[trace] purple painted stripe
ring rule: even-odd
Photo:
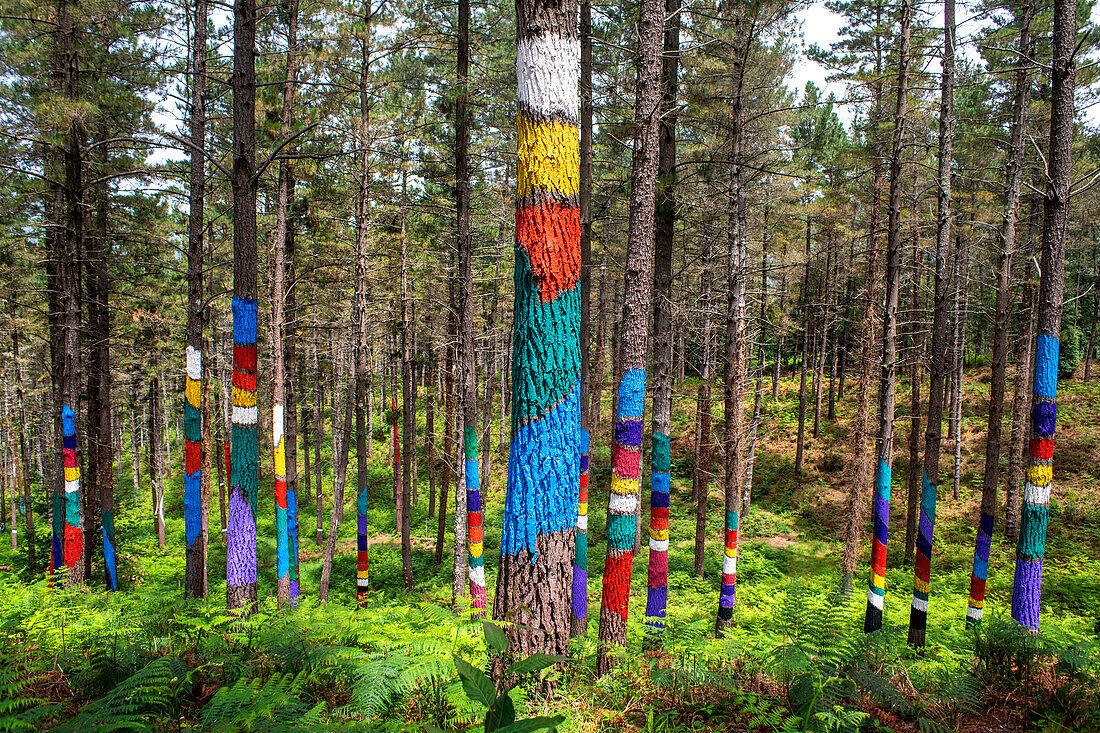
[[[734,606],[736,591],[736,586],[723,584],[721,590],[719,601],[719,606],[727,608]]]
[[[574,616],[582,619],[586,617],[587,613],[587,571],[574,564],[573,568],[572,591],[572,608]]]
[[[478,489],[466,490],[467,508],[468,513],[480,512],[482,508],[481,505],[481,497]]]

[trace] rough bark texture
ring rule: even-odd
[[[30,460],[27,444],[27,430],[18,430],[18,434],[21,489],[25,520],[28,570],[33,574],[37,573],[36,539],[30,477]],[[16,299],[10,300],[10,309],[12,320],[12,358],[14,371],[15,413],[19,425],[28,426],[25,407],[19,351],[21,333],[16,318]]]
[[[809,356],[808,344],[810,336],[810,315],[809,290],[811,258],[811,217],[806,216],[805,243],[805,258],[803,272],[803,282],[801,294],[803,317],[802,340],[800,366],[800,385],[799,392],[798,425],[796,440],[796,454],[794,470],[796,475],[801,475],[803,469],[805,432],[807,360]]]
[[[206,552],[202,510],[202,459],[205,429],[200,399],[204,388],[202,357],[203,353],[203,280],[205,177],[205,88],[207,40],[207,0],[197,0],[194,15],[194,31],[190,82],[191,86],[188,239],[187,263],[188,299],[187,306],[185,399],[183,404],[185,453],[184,488],[185,537],[186,543],[185,596],[204,597],[206,584]]]
[[[412,338],[411,307],[408,289],[409,269],[405,211],[403,206],[401,214],[400,255],[401,264],[400,285],[401,311],[401,366],[402,398],[402,447],[405,457],[402,466],[402,489],[399,499],[401,503],[400,525],[402,565],[405,588],[409,591],[415,591],[411,557],[411,502],[413,483],[413,454],[415,450],[415,389],[412,366]],[[404,200],[404,179],[402,185],[402,196]]]
[[[474,288],[472,268],[473,246],[470,230],[470,206],[469,121],[467,108],[469,53],[469,29],[470,9],[469,0],[458,0],[458,34],[457,67],[459,92],[455,103],[456,125],[456,214],[459,269],[459,360],[463,431],[462,435],[466,520],[466,543],[469,593],[474,616],[480,618],[485,614],[486,596],[484,571],[483,540],[478,454],[476,358],[474,340]]]
[[[655,204],[653,295],[654,366],[653,389],[650,517],[649,522],[649,556],[646,612],[647,624],[654,630],[663,629],[667,603],[667,591],[671,467],[670,458],[673,365],[672,282],[673,238],[676,215],[676,104],[679,69],[680,0],[665,0],[664,11],[668,21],[664,33],[661,78],[662,87],[661,116],[658,143],[658,174]]]
[[[694,448],[693,494],[695,502],[696,526],[694,549],[694,571],[697,577],[704,578],[707,501],[709,497],[711,462],[712,390],[711,385],[713,329],[711,315],[711,278],[714,265],[712,237],[704,237],[703,268],[700,276],[701,306],[703,314],[702,349],[702,366],[696,401],[695,443]]]
[[[1075,78],[1076,0],[1055,0],[1054,10],[1050,135],[1048,150],[1048,180],[1044,202],[1043,228],[1040,243],[1040,281],[1035,366],[1032,392],[1033,414],[1029,453],[1017,551],[1011,615],[1021,625],[1034,631],[1039,627],[1042,573],[1052,482],[1059,344],[1062,314],[1066,241],[1070,199]]]
[[[597,674],[606,674],[612,666],[611,649],[625,643],[633,557],[637,538],[637,513],[639,509],[641,447],[646,377],[646,363],[654,264],[654,223],[661,95],[660,84],[663,4],[660,0],[644,0],[640,6],[638,26],[639,48],[636,87],[629,215],[617,381],[618,396],[612,459],[612,482],[609,495],[607,530],[607,544],[600,617]]]
[[[943,381],[946,288],[944,258],[951,239],[952,225],[952,191],[951,187],[952,143],[955,127],[953,108],[954,81],[955,17],[955,0],[944,0],[945,24],[941,79],[938,168],[938,199],[935,282],[931,348],[930,354],[931,368],[929,395],[928,424],[914,567],[914,584],[908,633],[908,644],[919,647],[924,645],[930,584],[930,569],[936,508],[940,450],[940,430]]]
[[[899,68],[890,165],[884,313],[879,400],[879,425],[876,443],[876,459],[874,490],[874,534],[872,540],[872,568],[865,617],[865,631],[875,631],[881,627],[890,493],[893,442],[896,356],[896,321],[900,275],[901,224],[900,220],[901,182],[910,62],[910,35],[913,10],[910,0],[902,0],[899,47]],[[849,568],[844,568],[845,577],[850,576]]]
[[[579,143],[577,135],[577,81],[579,49],[576,0],[551,3],[540,0],[518,0],[517,5],[517,71],[519,106],[518,114],[515,303],[513,334],[511,439],[497,587],[493,608],[494,619],[516,621],[510,632],[512,655],[539,651],[559,653],[566,648],[569,637],[574,538],[580,470],[578,436],[579,425],[580,225],[576,196],[579,183]]]
[[[236,0],[234,7],[234,71],[232,75],[233,119],[233,165],[231,182],[233,197],[233,397],[233,423],[231,483],[228,512],[227,587],[227,608],[248,615],[257,601],[256,516],[259,472],[257,434],[257,357],[256,344],[258,323],[256,202],[258,185],[255,157],[255,99],[256,91],[255,58],[256,8],[254,0]]]
[[[369,588],[368,468],[366,414],[368,399],[370,364],[369,347],[369,317],[367,312],[369,296],[368,270],[370,266],[369,211],[370,161],[368,152],[370,98],[368,85],[370,60],[368,42],[365,37],[360,43],[359,93],[360,100],[358,135],[361,149],[359,163],[359,186],[356,208],[355,298],[354,305],[355,340],[353,354],[355,383],[354,404],[357,469],[356,493],[357,547],[356,581],[357,603],[361,606],[366,604]],[[369,27],[372,15],[368,12],[363,22]]]
[[[997,283],[993,319],[993,349],[983,489],[966,617],[968,626],[979,624],[983,615],[986,579],[993,527],[996,519],[997,490],[1000,470],[1001,443],[1008,351],[1008,324],[1012,258],[1016,244],[1016,227],[1022,182],[1027,109],[1029,102],[1029,75],[1033,45],[1030,26],[1034,12],[1034,2],[1026,0],[1019,13],[1020,34],[1019,53],[1014,82],[1013,113],[1006,173],[1004,220],[1001,229],[1001,249],[998,256]]]

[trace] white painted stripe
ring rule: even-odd
[[[872,591],[868,589],[868,595],[867,595],[869,604],[881,611],[883,608],[883,597]]]
[[[734,574],[736,571],[737,561],[737,557],[731,557],[727,555],[723,555],[723,565],[722,572],[726,574]]]
[[[667,552],[669,545],[669,539],[657,540],[650,538],[649,545],[650,550],[658,552]]]
[[[1045,486],[1036,486],[1029,481],[1025,481],[1024,501],[1030,504],[1040,506],[1044,506],[1049,504],[1051,487],[1053,482],[1049,483]]]
[[[232,423],[239,425],[255,425],[257,422],[257,410],[256,406],[248,407],[243,407],[235,405],[233,407]]]
[[[195,349],[189,345],[186,348],[186,367],[188,377],[195,381],[200,381],[201,377],[201,351]]]
[[[357,580],[357,587],[364,588],[369,587],[369,579],[359,578]]]
[[[587,531],[588,527],[588,519],[587,515],[579,515],[576,524],[576,529],[583,531]]]
[[[610,498],[609,507],[612,512],[623,514],[633,514],[638,505],[638,497],[633,494],[623,494],[611,493]]]
[[[968,607],[966,614],[968,618],[979,622],[982,618],[983,613],[983,609],[979,609],[971,607]]]
[[[277,448],[284,436],[284,405],[280,404],[273,405],[273,443]]]
[[[577,120],[579,107],[579,90],[578,79],[580,48],[579,40],[565,38],[556,34],[542,33],[536,36],[525,38],[519,41],[517,55],[518,98],[520,102],[543,114],[563,113],[572,119]]]
[[[77,480],[65,481],[65,492],[70,493],[78,491],[80,486],[80,482],[78,478]]]
[[[915,610],[927,612],[927,600],[917,598],[913,596],[911,604]]]
[[[485,585],[484,566],[469,567],[469,580],[479,587],[484,587]]]

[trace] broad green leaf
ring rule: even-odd
[[[497,694],[493,683],[481,670],[476,668],[457,655],[455,655],[454,660],[466,694],[470,699],[480,703],[487,707],[491,707],[497,699]]]
[[[488,710],[485,717],[485,730],[487,733],[507,727],[515,722],[515,712],[513,703],[509,695],[506,693],[498,696],[496,702]]]
[[[505,632],[497,625],[486,620],[483,624],[485,638],[486,642],[490,649],[498,653],[502,653],[506,651],[509,643]]]
[[[539,716],[541,717],[530,718],[518,721],[506,727],[497,729],[494,733],[529,733],[542,730],[552,729],[561,723],[565,720],[565,716],[557,716],[551,717]]]
[[[517,675],[522,675],[538,671],[559,662],[568,661],[570,657],[549,655],[541,653],[536,653],[515,662],[506,670],[506,676]]]

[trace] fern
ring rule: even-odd
[[[29,669],[25,662],[0,655],[0,731],[5,732],[34,731],[39,730],[41,720],[49,710],[44,707],[47,701],[33,695],[32,686],[43,679],[44,675]]]
[[[76,717],[57,730],[63,731],[76,731],[93,729],[104,731],[123,730],[152,730],[158,720],[176,717],[179,694],[189,678],[187,665],[176,657],[161,657],[151,662],[123,681],[106,695],[82,708]]]
[[[220,688],[201,711],[200,718],[204,731],[254,731],[258,733],[279,733],[283,731],[319,729],[324,725],[325,702],[321,701],[311,706],[302,699],[302,685],[306,675],[274,675],[266,683],[257,678],[242,678],[232,685]]]

